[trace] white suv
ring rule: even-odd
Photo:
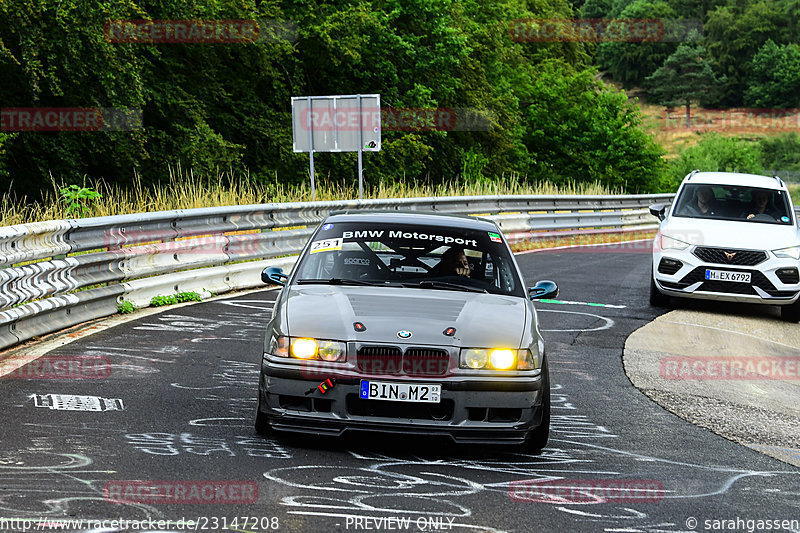
[[[671,296],[678,297],[780,305],[783,319],[795,322],[800,321],[800,235],[788,189],[780,178],[734,173],[694,171],[683,180],[672,206],[658,204],[650,207],[650,212],[662,221],[654,241],[650,301],[655,306],[668,306]]]

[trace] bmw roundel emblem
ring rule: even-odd
[[[411,337],[413,333],[407,330],[402,330],[397,332],[397,336],[402,339],[407,339]]]

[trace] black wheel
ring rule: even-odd
[[[551,401],[549,372],[546,358],[543,363],[542,371],[544,376],[542,406],[542,416],[540,425],[529,434],[522,448],[526,451],[538,453],[547,445],[549,438]]]
[[[791,322],[795,323],[800,322],[800,301],[789,305],[781,306],[781,317],[784,321]]]
[[[651,306],[658,307],[669,307],[670,303],[670,297],[660,292],[656,286],[654,279],[651,276],[650,281],[650,291],[649,298]]]
[[[258,405],[254,424],[255,430],[259,435],[266,436],[269,434],[270,430],[269,424],[266,415],[260,410],[261,397],[260,390],[259,392]]]

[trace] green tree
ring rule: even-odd
[[[761,48],[752,60],[752,74],[748,80],[748,87],[744,97],[745,105],[761,107],[797,107],[800,103],[800,45],[794,43],[780,46],[769,39]]]
[[[624,41],[602,42],[598,47],[597,61],[601,68],[606,69],[614,80],[622,83],[624,87],[629,88],[642,84],[646,77],[654,72],[676,48],[676,43],[672,42]],[[617,23],[621,26],[628,26],[624,19],[660,19],[665,22],[676,18],[676,14],[667,2],[660,0],[636,0],[622,10],[618,17],[623,20]],[[614,29],[609,27],[610,32]]]
[[[744,2],[732,2],[728,5],[720,6],[710,11],[703,28],[704,34],[703,42],[715,64],[715,72],[726,77],[726,82],[719,95],[719,102],[723,105],[741,107],[751,69],[751,59],[769,38],[783,42],[784,36],[793,30],[788,29],[789,15],[785,11],[789,6],[777,2],[762,0]]]
[[[528,106],[526,116],[528,130],[525,139],[532,156],[532,169],[537,177],[558,182],[573,181],[598,181],[610,187],[643,192],[656,190],[659,186],[662,170],[661,149],[641,127],[642,116],[637,106],[629,101],[624,93],[597,81],[592,70],[578,71],[560,61],[552,60],[541,65],[532,92],[533,102]]]
[[[690,128],[690,107],[692,102],[709,98],[725,80],[717,78],[713,71],[713,62],[707,57],[704,49],[698,45],[681,44],[676,51],[665,60],[662,66],[646,79],[648,86],[648,96],[652,98],[654,102],[670,107],[684,104],[686,113],[686,127]]]

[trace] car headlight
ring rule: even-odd
[[[306,360],[316,358],[317,354],[318,345],[315,339],[307,338],[298,338],[292,340],[290,352],[294,358]]]
[[[343,362],[346,358],[346,344],[340,341],[309,338],[305,337],[301,338],[280,336],[282,337],[273,338],[270,344],[269,353],[274,356],[304,360],[319,360],[329,362]]]
[[[666,235],[662,234],[660,236],[660,246],[662,250],[672,249],[677,250],[683,250],[689,247],[690,244]]]
[[[775,250],[772,251],[775,256],[781,258],[791,258],[796,260],[800,260],[800,246],[791,247]]]
[[[479,369],[485,367],[489,359],[489,350],[483,349],[467,349],[461,351],[461,366],[466,368]]]
[[[522,350],[500,349],[468,348],[463,348],[460,354],[460,367],[470,369],[503,370],[529,370],[538,368],[538,354],[534,355],[527,349]]]

